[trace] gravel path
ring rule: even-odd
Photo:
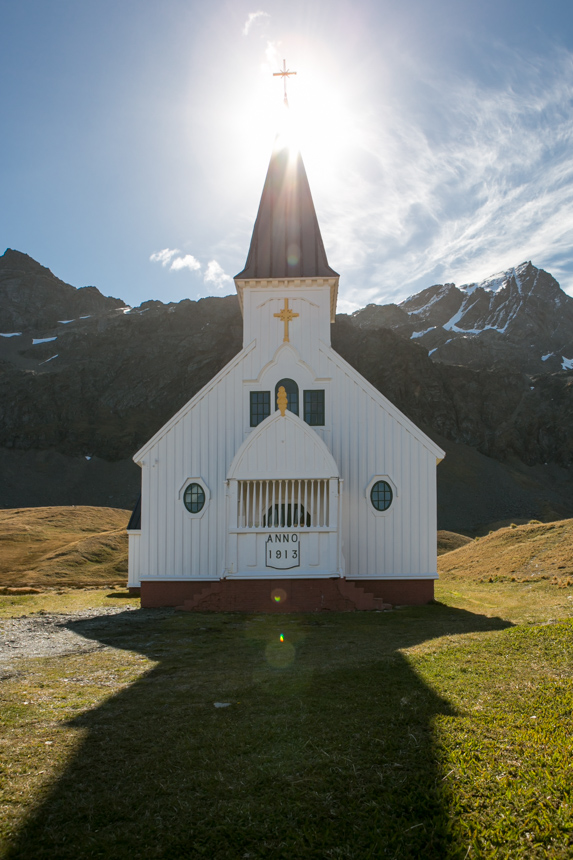
[[[110,625],[105,623],[113,620],[109,617],[123,613],[122,623],[135,628],[130,622],[143,620],[141,611],[134,607],[104,607],[82,610],[70,613],[48,613],[40,612],[33,615],[16,618],[0,619],[0,667],[10,666],[16,658],[29,657],[43,657],[82,652],[88,652],[110,647],[97,639],[87,638],[69,627],[70,622],[82,621],[82,632],[89,634],[90,630],[96,631]],[[128,612],[137,612],[131,620]]]

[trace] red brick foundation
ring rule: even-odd
[[[190,611],[218,611],[280,613],[329,611],[381,610],[397,604],[408,605],[417,605],[429,603],[434,597],[434,580],[348,580],[344,578],[325,579],[245,580],[197,581],[144,581],[141,585],[141,605],[146,608],[172,606]]]
[[[431,602],[434,598],[434,580],[419,579],[421,580],[370,580],[354,581],[367,591],[373,593],[375,597],[382,597],[384,601],[393,605],[422,605]]]

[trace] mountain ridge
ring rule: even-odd
[[[7,262],[0,256],[0,306],[3,312],[0,345],[0,460],[11,476],[10,491],[0,495],[0,505],[36,504],[33,498],[61,499],[60,504],[84,503],[126,505],[136,492],[137,469],[130,464],[131,455],[242,348],[242,321],[236,296],[169,303],[148,301],[133,309],[91,287],[89,294],[64,283],[26,255],[11,251]],[[572,474],[573,374],[537,357],[553,327],[568,335],[570,298],[564,304],[558,283],[548,274],[528,263],[509,284],[499,283],[497,292],[517,307],[519,288],[528,288],[524,326],[535,323],[534,360],[528,373],[516,356],[523,348],[515,315],[511,336],[495,332],[496,348],[488,347],[489,329],[475,336],[456,332],[461,358],[457,363],[440,347],[430,346],[431,333],[412,338],[428,320],[450,320],[459,312],[464,296],[483,298],[479,286],[458,296],[449,285],[434,285],[401,305],[369,306],[351,315],[338,315],[332,329],[332,346],[414,422],[451,450],[465,451],[472,462],[475,504],[461,528],[487,516],[486,489],[479,487],[479,474],[487,474],[490,483],[502,463],[507,504],[490,503],[492,521],[527,510],[527,516],[541,518],[550,510],[557,516],[573,516]],[[441,528],[459,528],[454,509],[467,502],[464,495],[464,457],[451,455],[438,471],[449,498],[456,500]],[[43,463],[68,463],[69,479],[62,476],[62,495],[52,486],[40,486]],[[473,327],[499,311],[485,295],[490,310],[473,308]],[[122,476],[111,499],[104,493],[114,462]],[[16,462],[30,474],[30,488],[19,493]],[[90,473],[97,492],[73,482]],[[464,332],[471,319],[463,313],[455,325]],[[552,480],[544,478],[544,463],[556,470]],[[440,286],[448,288],[427,308]],[[527,499],[528,480],[535,498],[530,505]],[[52,484],[57,471],[44,470]],[[536,321],[533,300],[542,306]]]
[[[478,282],[457,286],[452,283],[434,285],[408,298],[396,306],[407,314],[408,320],[398,315],[388,325],[405,334],[410,328],[410,339],[415,339],[426,348],[433,360],[451,364],[462,364],[476,369],[510,365],[529,373],[545,373],[573,367],[573,299],[562,290],[553,276],[528,261]]]
[[[75,287],[59,279],[48,268],[43,266],[27,254],[8,248],[0,258],[0,331],[9,333],[19,329],[25,330],[29,328],[50,328],[59,322],[58,318],[74,314],[78,316],[120,307],[126,304],[119,299],[103,296],[96,286]]]

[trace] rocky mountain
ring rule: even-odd
[[[49,269],[44,267],[27,255],[8,248],[0,260],[0,332],[13,332],[51,328],[63,320],[67,322],[69,317],[76,319],[89,315],[123,307],[125,303],[119,299],[103,296],[95,286],[87,286],[77,289],[55,277]]]
[[[367,325],[371,319],[390,328],[426,348],[430,357],[435,361],[479,369],[510,368],[531,374],[573,369],[573,298],[564,293],[557,282],[550,274],[533,266],[531,262],[525,262],[517,267],[482,281],[457,287],[452,283],[434,285],[407,299],[399,305],[369,306],[355,315]]]
[[[396,405],[447,448],[448,455],[439,468],[440,528],[469,530],[507,519],[573,517],[573,374],[562,358],[573,354],[563,346],[573,338],[572,301],[549,275],[526,263],[497,280],[458,289],[452,285],[429,288],[400,305],[370,306],[350,316],[339,315],[332,329],[333,346]],[[166,304],[154,300],[131,309],[118,299],[104,297],[95,287],[74,289],[24,254],[8,250],[0,261],[0,505],[75,504],[131,505],[138,492],[139,471],[130,460],[133,453],[241,348],[242,322],[236,296]],[[525,353],[524,332],[528,332],[529,358],[520,364],[519,354]],[[437,347],[431,337],[444,339]],[[458,361],[449,351],[458,348]]]

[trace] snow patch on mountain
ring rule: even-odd
[[[459,289],[470,295],[478,289],[482,289],[488,292],[497,293],[507,286],[512,277],[514,278],[518,288],[518,292],[522,295],[522,276],[531,262],[527,261],[504,272],[497,273],[479,282],[474,282],[467,284],[460,285]]]
[[[419,338],[423,336],[436,328],[435,326],[431,326],[431,327],[422,331],[417,332],[413,332],[411,335],[411,339]]]
[[[507,273],[504,272],[490,277],[478,283],[463,284],[459,286],[459,289],[470,295],[478,289],[483,289],[490,292],[497,293],[507,284]]]
[[[452,288],[455,288],[455,284],[451,283],[447,283],[442,286],[434,296],[425,304],[411,311],[406,311],[410,315],[423,315]],[[399,306],[402,306],[406,304],[410,301],[416,298],[418,294],[416,294],[401,302]]]

